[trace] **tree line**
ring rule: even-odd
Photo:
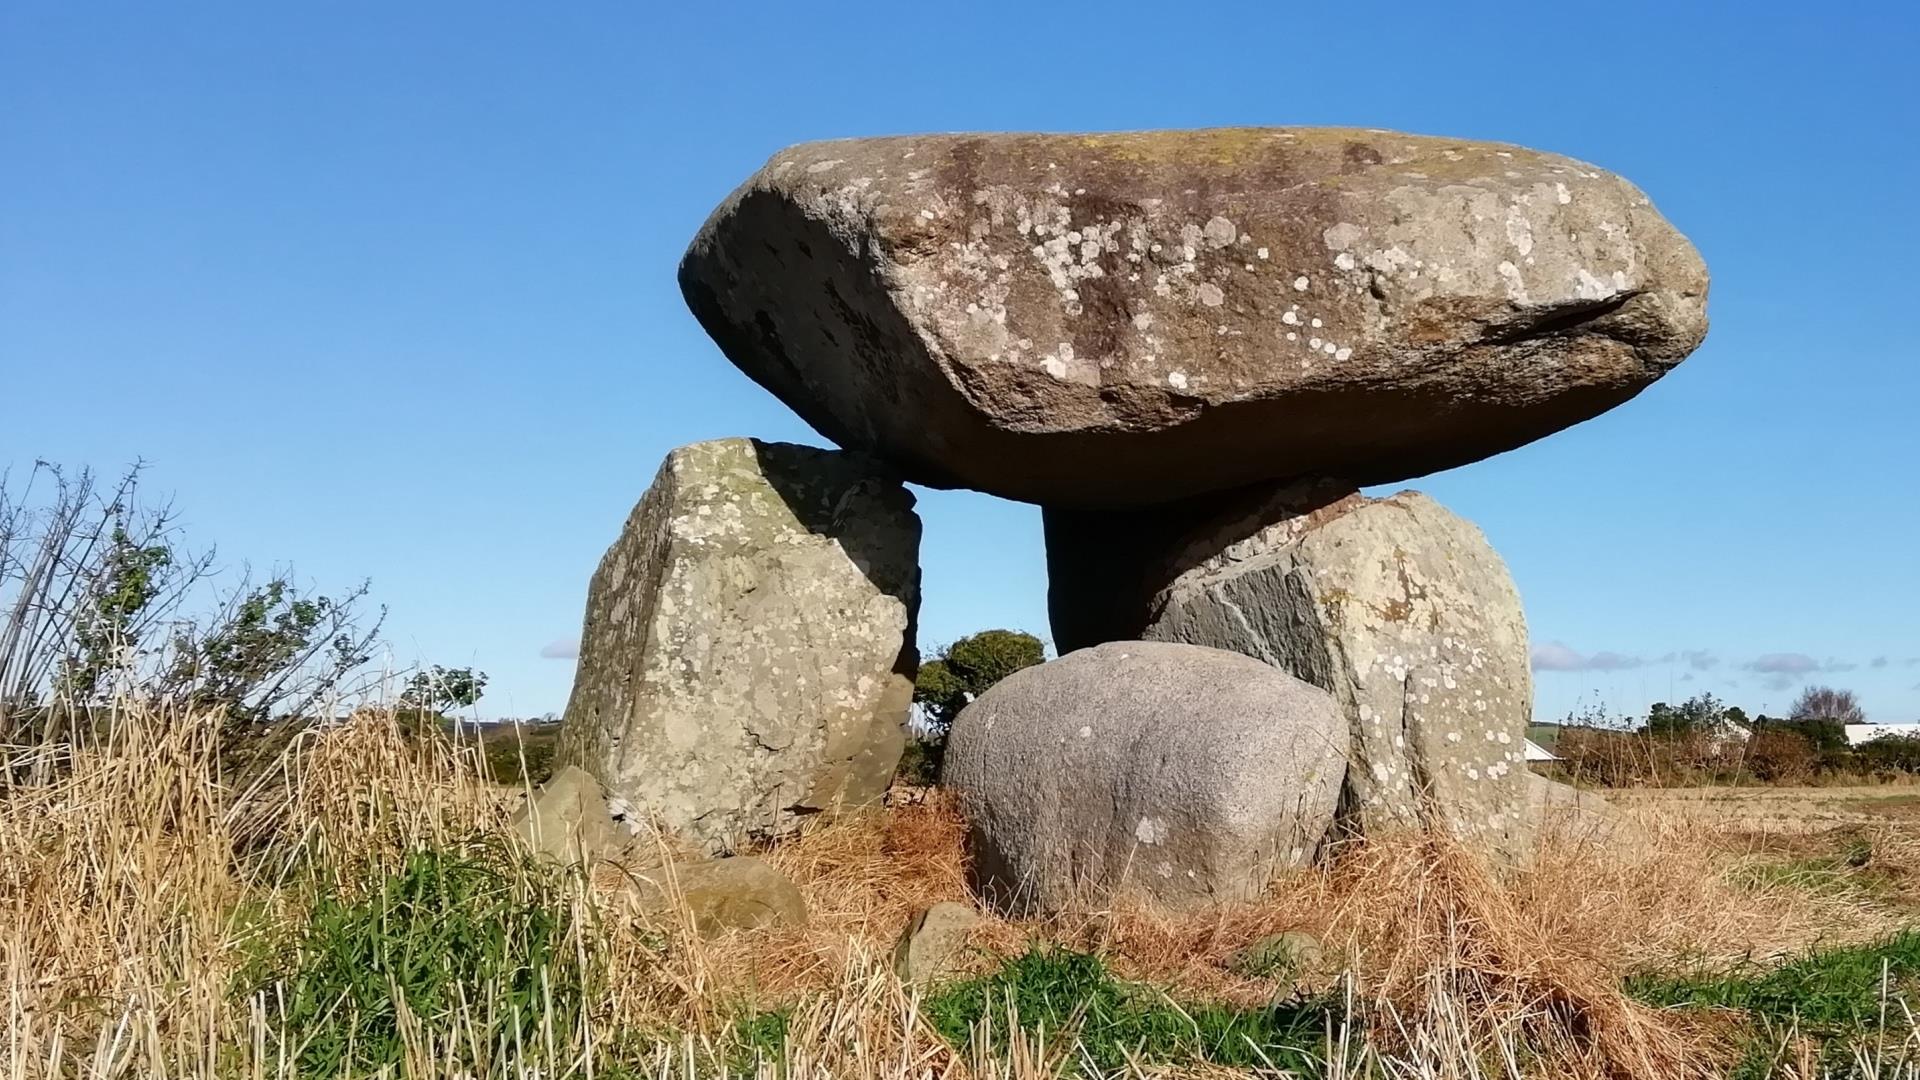
[[[1624,723],[1596,714],[1572,716],[1562,725],[1543,725],[1535,732],[1561,760],[1556,767],[1573,778],[1605,786],[1657,786],[1749,782],[1795,784],[1831,780],[1889,780],[1920,773],[1920,738],[1889,733],[1854,746],[1847,737],[1845,726],[1868,722],[1865,712],[1853,691],[1814,685],[1802,691],[1784,716],[1750,715],[1706,692],[1678,704],[1656,702],[1638,723]]]

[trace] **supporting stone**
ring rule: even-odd
[[[633,810],[712,852],[728,851],[745,839],[787,834],[809,815],[880,798],[902,753],[914,669],[920,527],[911,495],[883,469],[856,454],[730,438],[673,450],[597,570],[591,586],[576,677],[557,753],[557,763],[581,765]]]
[[[1055,578],[1050,600],[1055,612],[1101,611],[1102,624],[1056,627],[1056,636],[1074,645],[1099,632],[1205,645],[1253,656],[1333,693],[1353,734],[1344,800],[1346,821],[1363,832],[1436,821],[1483,849],[1515,855],[1526,847],[1531,830],[1523,746],[1533,701],[1526,628],[1518,595],[1504,565],[1477,528],[1417,492],[1374,501],[1325,484],[1238,496],[1208,520],[1158,525],[1157,535],[1177,537],[1134,555],[1132,567],[1108,560],[1102,588],[1089,573]],[[1048,513],[1049,564],[1060,566],[1125,527],[1124,515]]]

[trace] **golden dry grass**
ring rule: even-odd
[[[310,915],[317,895],[362,893],[412,853],[503,837],[515,794],[486,782],[470,749],[406,739],[381,715],[301,736],[268,768],[228,778],[211,720],[131,709],[104,741],[43,762],[43,777],[0,792],[0,966],[7,980],[7,1076],[293,1076],[288,1033],[273,1026],[271,992],[247,986],[238,975]],[[1346,1005],[1328,1031],[1323,1076],[1707,1076],[1727,1060],[1721,1031],[1634,1003],[1620,988],[1628,972],[1702,958],[1768,955],[1822,941],[1862,939],[1898,926],[1904,912],[1886,899],[1817,892],[1740,876],[1762,845],[1744,829],[1658,808],[1640,809],[1605,841],[1550,827],[1529,865],[1497,871],[1438,835],[1389,836],[1347,848],[1324,868],[1286,876],[1262,900],[1175,918],[1123,904],[1040,920],[989,920],[974,933],[977,972],[1043,942],[1098,952],[1117,976],[1161,987],[1182,1000],[1261,1004],[1289,988],[1231,970],[1234,953],[1279,930],[1310,930],[1346,963]],[[1071,1037],[1019,1035],[1001,1055],[960,1055],[920,1018],[920,998],[890,975],[886,954],[913,912],[937,900],[967,900],[963,825],[938,795],[922,804],[850,816],[765,853],[800,885],[813,915],[807,928],[746,932],[701,942],[682,920],[656,918],[578,874],[563,880],[573,950],[604,974],[587,1017],[520,1056],[483,1053],[490,1075],[516,1075],[537,1058],[543,1075],[585,1071],[612,1038],[626,1038],[629,1071],[661,1076],[707,1075],[723,1055],[731,1026],[755,1010],[790,1009],[780,1059],[749,1066],[782,1076],[1045,1077],[1078,1060]],[[414,1019],[406,1075],[455,1075],[477,1057],[459,1048],[481,1028],[480,1009],[449,1018]],[[1875,842],[1881,860],[1920,868],[1920,841],[1887,827]],[[1140,1065],[1137,1074],[1224,1075],[1216,1067]]]
[[[1736,786],[1680,788],[1640,788],[1620,790],[1609,797],[1624,808],[1656,812],[1665,817],[1686,817],[1751,833],[1794,834],[1846,826],[1880,827],[1920,823],[1920,790],[1910,783],[1870,785],[1792,787]]]

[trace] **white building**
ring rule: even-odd
[[[1851,746],[1858,746],[1871,740],[1887,736],[1920,737],[1920,723],[1868,724],[1848,724],[1844,726],[1845,734]]]

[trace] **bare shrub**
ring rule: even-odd
[[[364,616],[365,584],[338,596],[321,595],[301,586],[285,569],[256,582],[247,573],[217,574],[212,550],[196,555],[186,551],[171,504],[145,499],[138,464],[107,484],[87,470],[70,471],[38,462],[22,477],[0,474],[0,743],[66,742],[92,735],[122,697],[176,705],[195,712],[221,712],[230,730],[240,730],[277,716],[307,716],[324,704],[362,689],[384,612]]]
[[[1819,762],[1819,755],[1812,742],[1798,733],[1778,728],[1763,728],[1752,735],[1746,747],[1746,765],[1755,778],[1768,783],[1785,784],[1803,783],[1813,777]]]

